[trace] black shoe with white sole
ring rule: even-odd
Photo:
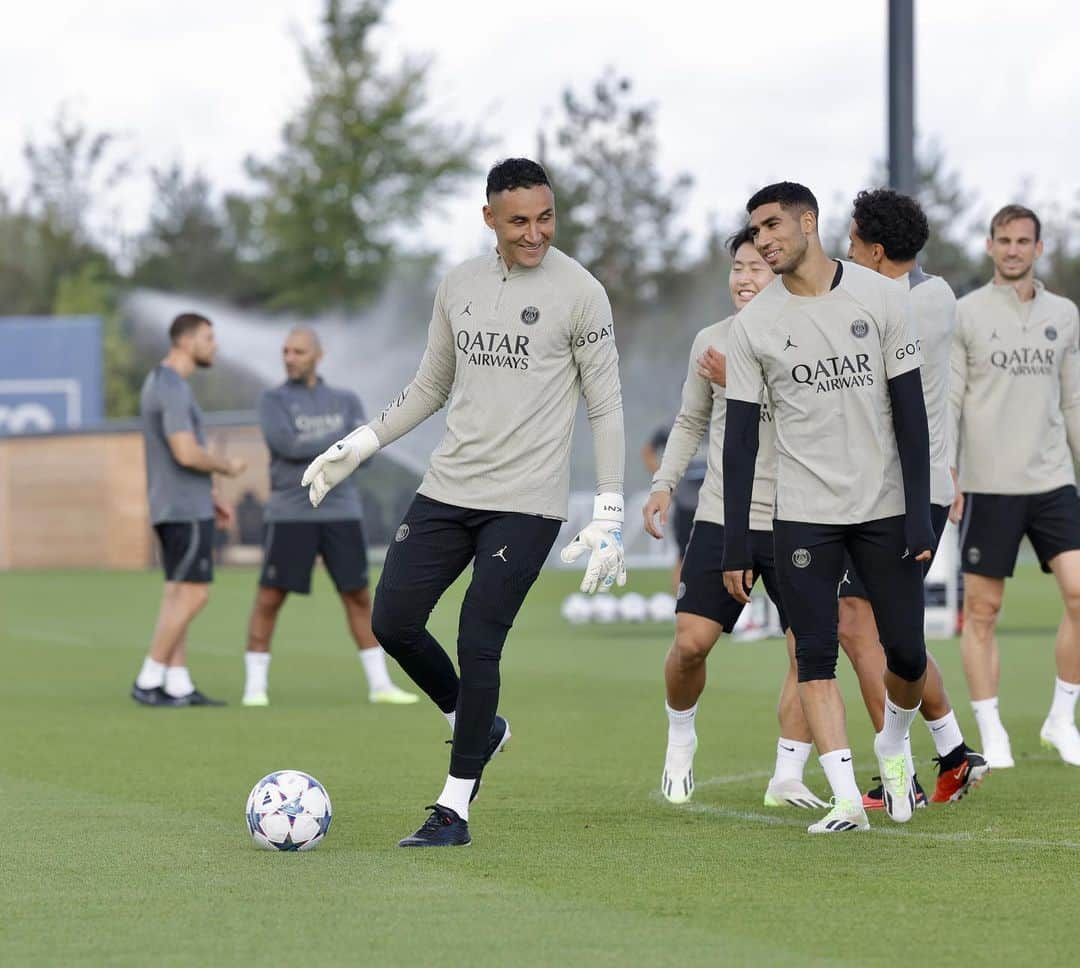
[[[441,847],[464,846],[471,843],[468,824],[452,809],[436,804],[426,808],[432,811],[427,820],[414,834],[399,841],[398,847]]]

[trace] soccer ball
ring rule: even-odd
[[[287,770],[272,773],[261,779],[252,790],[247,801],[246,816],[248,828],[256,844],[267,849],[285,851],[307,850],[314,847],[323,839],[331,823],[332,811],[330,799],[326,791],[318,781],[304,772]]]
[[[618,599],[609,594],[598,594],[591,602],[592,616],[593,620],[599,623],[613,623],[619,618],[619,610]]]
[[[657,592],[648,599],[648,607],[649,617],[656,622],[670,622],[674,620],[675,599],[669,593]]]
[[[620,618],[625,622],[638,623],[644,622],[648,617],[648,607],[647,600],[640,593],[630,592],[618,598]]]
[[[561,608],[562,617],[572,624],[582,624],[588,622],[591,616],[591,603],[585,595],[580,593],[575,593],[568,596],[563,602]]]

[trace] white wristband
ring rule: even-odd
[[[602,520],[615,521],[620,523],[624,522],[624,503],[622,494],[606,492],[596,495],[594,502],[593,520]]]

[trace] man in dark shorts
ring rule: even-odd
[[[915,260],[929,237],[929,223],[917,200],[889,189],[860,192],[854,200],[852,221],[849,228],[849,259],[894,280],[909,290],[912,313],[923,355],[921,378],[927,414],[930,443],[931,482],[930,486],[931,518],[937,540],[941,539],[955,487],[950,472],[948,405],[950,357],[956,314],[956,299],[948,283],[940,277],[926,274]],[[984,757],[966,745],[935,659],[928,651],[926,684],[920,712],[937,750],[938,777],[929,801],[940,803],[959,801],[990,772]],[[865,704],[877,733],[883,728],[885,713],[885,659],[866,588],[849,557],[838,590],[838,630],[840,642],[856,671]],[[863,805],[867,809],[883,809],[883,791],[880,785],[864,794]],[[926,805],[927,797],[915,777],[917,805]],[[913,779],[915,775],[909,738],[905,750]]]
[[[693,342],[680,410],[671,429],[661,464],[655,472],[651,494],[643,509],[646,531],[659,539],[684,474],[704,437],[708,442],[707,471],[699,493],[692,534],[677,590],[676,633],[665,663],[666,710],[668,719],[668,739],[660,792],[673,804],[691,800],[694,788],[693,760],[698,744],[695,721],[706,678],[706,659],[722,633],[731,633],[744,607],[724,587],[722,562],[724,527],[722,456],[726,408],[723,356],[733,316],[702,329]],[[825,807],[802,781],[811,746],[811,738],[796,689],[794,642],[781,606],[772,547],[772,520],[775,491],[776,456],[771,414],[763,399],[759,450],[754,475],[751,521],[755,570],[779,611],[788,646],[789,664],[778,706],[780,731],[775,769],[764,796],[765,806]],[[772,272],[755,249],[747,227],[727,241],[732,260],[728,283],[735,310],[740,310],[773,281]]]
[[[994,280],[960,299],[952,356],[951,411],[959,454],[959,494],[953,506],[953,519],[960,524],[961,565],[964,575],[964,624],[961,649],[973,707],[985,754],[993,769],[1014,767],[1011,743],[998,711],[999,655],[995,631],[1004,593],[1005,579],[1012,576],[1021,539],[1028,536],[1044,572],[1054,574],[1065,607],[1054,646],[1057,672],[1050,709],[1039,734],[1042,745],[1056,750],[1066,764],[1080,767],[1080,737],[1074,716],[1080,688],[1080,508],[1074,462],[1080,455],[1080,361],[1077,305],[1050,292],[1034,277],[1034,262],[1042,254],[1041,225],[1036,213],[1022,206],[1009,204],[992,218],[986,247],[994,266]]]
[[[166,582],[151,645],[130,694],[135,701],[148,706],[191,706],[224,705],[195,689],[187,667],[186,641],[189,624],[207,603],[213,575],[213,541],[215,525],[225,527],[232,521],[232,509],[213,493],[212,473],[236,476],[247,466],[241,459],[216,457],[207,450],[202,413],[186,379],[198,368],[211,367],[217,348],[212,323],[201,315],[187,313],[177,316],[169,328],[171,346],[167,355],[145,378],[140,397],[151,520],[160,543]]]
[[[249,624],[243,706],[267,707],[271,639],[281,607],[289,593],[309,595],[316,556],[320,556],[338,590],[368,683],[368,698],[373,703],[412,704],[419,698],[395,686],[389,677],[384,654],[370,627],[372,611],[360,498],[352,482],[334,490],[318,508],[312,507],[299,483],[308,462],[364,419],[363,407],[354,392],[329,387],[316,372],[323,353],[315,331],[300,326],[288,333],[282,350],[287,381],[261,395],[258,403],[259,423],[271,455],[271,495],[265,509],[264,562]]]

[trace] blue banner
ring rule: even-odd
[[[50,317],[0,317],[0,436],[57,431],[92,426],[101,422],[104,415],[104,398],[101,318],[92,316]]]

